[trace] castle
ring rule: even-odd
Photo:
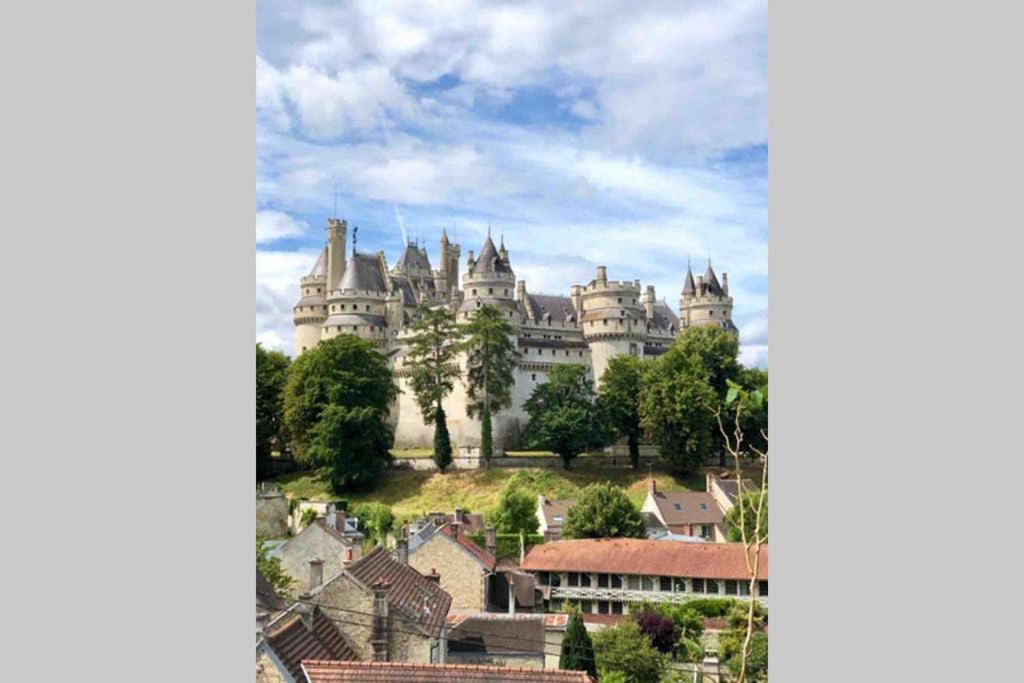
[[[434,429],[424,425],[410,388],[404,363],[410,331],[419,302],[450,308],[463,323],[485,303],[499,308],[517,330],[517,346],[521,356],[516,373],[512,407],[493,416],[494,445],[508,449],[519,447],[520,434],[528,418],[521,406],[556,363],[576,363],[588,366],[596,386],[613,355],[623,354],[646,357],[664,354],[681,328],[697,325],[717,325],[737,334],[731,318],[732,305],[726,272],[719,281],[709,263],[703,275],[694,277],[688,265],[679,303],[679,316],[663,301],[656,300],[654,286],[641,287],[640,281],[608,280],[605,266],[597,266],[595,279],[584,285],[571,285],[569,297],[528,293],[526,281],[517,281],[504,240],[496,247],[489,234],[477,257],[469,250],[459,288],[460,245],[451,243],[442,230],[439,268],[433,269],[424,247],[408,243],[398,261],[390,269],[383,253],[358,253],[354,234],[352,253],[346,258],[347,222],[332,217],[327,224],[327,242],[311,271],[299,281],[302,296],[294,308],[297,355],[338,334],[352,334],[373,341],[389,359],[401,392],[391,413],[396,448],[430,446]],[[443,404],[453,442],[459,446],[479,446],[480,421],[466,417],[464,386],[459,382]]]

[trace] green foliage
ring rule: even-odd
[[[530,417],[523,434],[525,447],[553,451],[562,457],[564,469],[569,469],[570,463],[578,454],[601,444],[604,438],[604,432],[598,414],[596,399],[592,384],[587,375],[588,369],[582,364],[562,364],[552,367],[547,382],[537,385],[524,405],[524,409]]]
[[[759,394],[761,399],[742,401],[739,410],[739,421],[744,440],[748,447],[752,447],[762,452],[766,452],[768,447],[767,435],[768,431],[768,372],[757,368],[741,368],[736,383],[740,389],[746,391],[748,395]]]
[[[576,496],[580,488],[559,472],[544,468],[524,469],[514,471],[505,483],[505,488],[518,490],[527,493],[535,502],[538,495],[543,494],[554,499],[562,499]]]
[[[658,445],[663,459],[679,474],[686,475],[696,470],[714,449],[717,426],[712,410],[719,400],[708,378],[708,373],[696,360],[686,357],[679,346],[673,346],[669,351],[652,361],[643,371],[640,405],[641,424],[647,437]],[[695,329],[690,327],[683,335]]]
[[[559,663],[559,669],[566,670],[586,671],[592,677],[597,678],[597,670],[592,639],[587,631],[578,611],[573,610],[570,615],[567,627],[562,640]]]
[[[283,394],[290,363],[289,358],[282,353],[265,349],[257,342],[256,347],[256,438],[257,480],[262,480],[270,474],[269,469],[271,455],[275,441],[282,450],[284,445],[284,419]]]
[[[720,659],[734,676],[739,676],[742,664],[742,650],[747,631],[748,604],[737,604],[728,614],[729,626],[719,634],[719,647]],[[753,628],[745,676],[747,681],[767,681],[767,635],[762,631],[767,622],[767,612],[755,601]]]
[[[443,473],[452,462],[452,446],[446,420],[445,410],[439,405],[435,413],[435,428],[433,446],[434,446],[433,457],[434,462],[440,471]]]
[[[443,399],[453,390],[455,381],[461,376],[456,359],[460,331],[456,323],[455,315],[444,307],[432,307],[422,302],[418,308],[418,316],[411,328],[413,335],[409,341],[409,349],[406,359],[406,366],[411,374],[409,382],[425,424],[434,424]]]
[[[672,349],[682,358],[693,362],[707,373],[708,382],[719,397],[724,397],[730,380],[735,381],[739,376],[741,368],[738,362],[739,345],[737,336],[721,328],[709,325],[698,325],[684,329],[673,344]]]
[[[685,607],[695,612],[704,618],[718,618],[727,616],[736,606],[747,604],[734,598],[694,598],[685,601]]]
[[[568,539],[625,537],[642,538],[646,536],[644,520],[638,508],[629,498],[621,487],[606,482],[590,484],[581,491],[576,500],[568,509],[563,527],[563,537]]]
[[[496,545],[495,554],[497,558],[513,558],[518,560],[520,555],[520,535],[516,533],[496,533],[495,541]],[[467,534],[476,544],[483,548],[486,544],[486,534],[484,530]],[[544,536],[537,534],[529,534],[524,538],[527,552],[530,546],[544,542]]]
[[[493,455],[493,442],[492,419],[490,407],[485,406],[482,410],[481,415],[481,454],[488,463]]]
[[[764,500],[759,525],[756,512],[760,497],[760,492],[753,491],[744,493],[737,499],[737,504],[725,514],[724,521],[727,527],[727,537],[729,542],[741,542],[742,538],[740,527],[740,511],[742,506],[747,539],[747,543],[754,543],[759,537],[762,542],[768,542],[768,493],[764,493]]]
[[[667,657],[656,650],[634,621],[626,619],[617,626],[602,629],[592,636],[598,672],[602,683],[616,672],[622,674],[622,680],[628,683],[658,683],[667,669],[669,661]]]
[[[631,464],[636,469],[639,464],[639,443],[642,432],[640,413],[641,382],[643,363],[639,358],[629,355],[620,355],[612,358],[600,380],[598,400],[599,411],[607,431],[613,439],[627,437]]]
[[[256,567],[271,584],[279,596],[287,598],[294,580],[283,570],[280,557],[270,557],[265,541],[262,537],[256,536]]]
[[[315,509],[311,508],[306,508],[303,512],[300,519],[300,527],[304,528],[313,522],[317,518],[317,513]]]
[[[368,408],[381,423],[386,423],[391,403],[398,394],[387,362],[372,343],[350,334],[342,334],[323,342],[299,356],[291,366],[285,387],[284,417],[295,456],[301,462],[312,465],[317,461],[309,452],[314,440],[314,430],[328,404],[351,409]]]
[[[330,403],[322,412],[319,420],[311,431],[312,439],[307,451],[308,457],[315,463],[329,468],[331,490],[337,493],[348,491],[363,491],[373,488],[381,472],[390,459],[390,449],[393,443],[393,434],[389,425],[381,419],[380,411],[370,407],[352,408]]]
[[[379,544],[383,543],[387,535],[394,528],[395,517],[390,507],[378,502],[354,503],[349,514],[358,519],[358,529],[368,538]]]
[[[506,485],[501,492],[497,507],[490,516],[490,520],[498,532],[517,534],[521,532],[528,534],[536,534],[539,526],[539,521],[536,515],[536,498],[516,488]]]
[[[493,453],[492,437],[490,424],[491,414],[511,405],[511,391],[514,384],[514,371],[519,358],[513,339],[516,331],[499,309],[490,305],[485,305],[478,309],[464,329],[467,338],[462,347],[466,350],[467,358],[466,390],[467,394],[466,410],[469,417],[481,416],[482,423],[486,421],[486,434],[482,425],[481,451],[488,462]]]

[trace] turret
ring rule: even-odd
[[[330,291],[336,288],[342,277],[346,266],[345,255],[345,247],[347,236],[347,222],[336,218],[329,218],[327,228],[328,236],[327,253],[327,290]]]
[[[353,334],[376,342],[382,346],[386,344],[388,327],[386,305],[388,296],[382,254],[373,255],[357,253],[353,244],[353,252],[346,265],[343,276],[335,289],[330,292],[327,299],[328,317],[323,324],[321,338],[328,339],[341,334]]]
[[[723,273],[722,284],[720,284],[709,260],[708,265],[703,275],[697,276],[695,282],[689,266],[680,299],[680,320],[683,327],[698,325],[713,325],[737,333],[737,329],[731,318],[733,300],[729,294],[727,273]]]
[[[300,279],[301,298],[293,308],[293,322],[296,327],[295,357],[316,346],[321,337],[321,327],[327,316],[326,300],[328,251],[329,247],[325,246],[309,274]]]
[[[608,280],[606,267],[598,265],[595,279],[589,284],[581,287],[577,285],[572,288],[573,303],[583,312],[580,317],[582,334],[591,351],[594,382],[598,383],[611,358],[617,355],[626,354],[642,357],[647,330],[647,323],[644,305],[640,300],[641,290],[638,282]],[[575,300],[578,296],[579,305]]]
[[[655,295],[655,287],[652,285],[648,285],[645,293],[643,302],[644,302],[645,315],[648,320],[654,320],[654,308],[656,300]]]
[[[496,306],[508,317],[513,317],[515,309],[515,296],[516,282],[515,275],[508,260],[502,257],[501,253],[488,235],[477,259],[473,260],[473,252],[470,252],[469,271],[462,278],[465,302],[460,307],[462,314],[470,314],[479,307],[485,304]]]

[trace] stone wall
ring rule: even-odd
[[[256,501],[256,534],[268,538],[284,538],[288,533],[289,502],[286,497],[279,491],[275,485],[264,483],[257,492]]]
[[[486,611],[486,600],[487,572],[476,559],[471,556],[454,541],[440,532],[435,534],[409,554],[409,565],[424,575],[430,574],[432,569],[436,569],[440,575],[440,587],[452,596],[451,611],[470,610]]]
[[[293,587],[297,593],[309,589],[310,576],[309,561],[315,559],[323,560],[323,580],[328,580],[342,570],[346,564],[347,550],[351,547],[353,551],[352,560],[360,559],[361,553],[361,544],[348,546],[315,524],[311,524],[271,553],[281,558],[282,567],[295,581]]]
[[[271,658],[264,651],[258,651],[256,659],[256,675],[255,677],[256,683],[285,683],[286,680],[276,666]]]

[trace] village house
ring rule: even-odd
[[[256,683],[298,683],[306,680],[301,665],[302,660],[310,659],[321,660],[355,660],[355,653],[342,634],[322,612],[314,606],[297,603],[268,624],[263,637],[256,643]]]
[[[409,533],[415,533],[430,525],[439,528],[448,523],[467,533],[475,533],[484,530],[485,526],[483,514],[466,512],[463,508],[457,507],[452,514],[441,512],[433,512],[427,513],[421,518],[409,523]]]
[[[751,479],[726,479],[709,472],[706,476],[706,489],[712,496],[724,512],[728,512],[735,504],[741,490],[745,493],[759,490]]]
[[[585,671],[568,671],[549,669],[536,669],[463,664],[416,664],[381,662],[319,661],[304,661],[302,665],[306,683],[381,683],[385,681],[392,683],[422,683],[426,681],[468,681],[476,683],[596,683]]]
[[[256,628],[257,636],[262,633],[266,625],[282,611],[286,606],[285,602],[280,598],[270,581],[257,569],[256,574]]]
[[[326,576],[332,576],[362,556],[363,534],[358,531],[358,519],[348,518],[343,510],[335,510],[333,504],[328,504],[326,515],[318,517],[300,532],[270,552],[271,556],[281,557],[282,567],[298,584],[302,584],[308,576],[309,563],[313,560],[323,561],[323,571]]]
[[[348,565],[324,583],[321,565],[313,561],[310,566],[309,591],[302,599],[317,604],[345,637],[359,660],[435,663],[443,662],[445,657],[446,619],[452,599],[440,586],[438,576],[424,576],[408,565],[408,559],[401,546],[397,558],[384,548],[379,546],[364,557]]]
[[[521,563],[521,570],[535,575],[540,599],[545,611],[560,611],[567,601],[579,604],[582,613],[615,614],[628,613],[628,603],[644,601],[681,603],[695,597],[719,596],[750,598],[749,574],[742,544],[730,543],[672,543],[647,539],[608,538],[559,541],[533,546]],[[760,549],[755,597],[765,605],[768,597],[768,545]]]
[[[669,533],[685,536],[694,536],[708,541],[721,542],[726,541],[726,530],[724,524],[724,512],[711,492],[683,491],[668,492],[658,491],[655,479],[649,478],[646,497],[641,510],[654,516],[664,525]]]
[[[538,498],[538,502],[536,514],[539,522],[538,532],[544,536],[545,541],[554,541],[562,539],[562,528],[567,518],[568,511],[575,499],[550,500],[541,494]],[[643,512],[646,533],[648,538],[666,538],[671,535],[664,523],[653,512]]]
[[[496,570],[495,545],[496,535],[493,527],[486,528],[487,548],[480,548],[457,524],[446,524],[412,549],[405,548],[405,539],[399,540],[400,552],[407,552],[410,566],[425,575],[440,574],[440,587],[451,595],[453,609],[467,611],[486,611],[488,607],[490,579]]]
[[[282,538],[288,535],[289,529],[289,501],[273,482],[261,482],[257,490],[255,511],[256,515],[256,535],[267,538]]]
[[[543,669],[557,669],[562,641],[568,622],[568,614],[525,614],[473,613],[469,614],[448,614],[448,663],[480,664]]]

